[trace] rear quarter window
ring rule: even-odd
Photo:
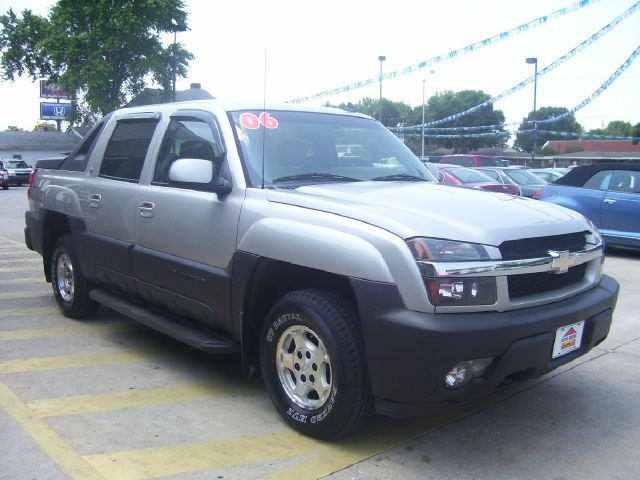
[[[604,170],[596,173],[591,177],[583,184],[583,188],[598,190],[608,190],[614,172],[611,170]]]

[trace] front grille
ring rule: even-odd
[[[557,235],[553,236],[528,238],[508,241],[503,242],[499,247],[503,260],[512,260],[536,258],[547,257],[550,250],[559,251],[568,251],[573,252],[583,250],[585,246],[585,232],[576,232],[576,233]]]
[[[536,294],[548,292],[572,285],[581,282],[584,278],[587,266],[587,262],[571,268],[565,273],[561,274],[557,274],[549,272],[534,273],[530,274],[512,275],[508,277],[508,282],[509,296],[511,300]]]

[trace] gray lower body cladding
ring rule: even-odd
[[[403,304],[396,286],[353,279],[352,284],[355,291],[362,324],[369,372],[378,413],[396,417],[401,417],[421,414],[444,402],[463,401],[495,390],[514,380],[537,377],[581,356],[605,339],[609,331],[619,286],[611,277],[603,276],[601,282],[593,289],[565,300],[542,306],[503,312],[448,314],[431,315],[407,310]],[[494,356],[493,362],[484,374],[458,390],[447,390],[443,382],[446,375],[458,362]],[[557,328],[585,320],[581,347],[553,360],[552,351]]]

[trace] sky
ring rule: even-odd
[[[381,67],[386,74],[482,40],[573,4],[577,0],[396,0],[392,2],[372,2],[368,0],[271,0],[251,0],[216,2],[208,0],[185,0],[190,31],[178,33],[177,40],[195,55],[187,79],[178,79],[177,90],[186,89],[193,82],[199,82],[210,94],[223,99],[284,102],[379,76],[379,55],[387,56]],[[481,90],[493,97],[533,75],[533,66],[525,62],[526,57],[537,57],[539,71],[588,38],[634,4],[637,0],[599,0],[591,5],[486,47],[419,71],[382,82],[383,97],[393,101],[401,101],[415,107],[422,105],[423,85],[426,99],[441,91]],[[548,74],[538,78],[536,107],[559,106],[571,109],[597,90],[640,45],[640,13],[639,9],[609,33]],[[601,128],[612,120],[623,120],[635,124],[640,122],[640,59],[637,59],[606,91],[576,114],[576,119],[587,129]],[[0,81],[0,131],[12,124],[31,131],[39,118],[39,86],[29,79],[21,78],[14,82]],[[533,83],[493,105],[504,112],[507,124],[520,122],[533,108]],[[364,97],[378,98],[380,84],[305,102],[312,105],[358,101]],[[0,0],[0,13],[29,9],[44,16],[55,2],[46,0]],[[172,34],[162,38],[168,44],[174,39]]]

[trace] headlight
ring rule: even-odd
[[[497,298],[496,282],[495,277],[468,277],[460,278],[438,275],[434,264],[442,262],[479,262],[491,259],[485,248],[480,244],[460,242],[440,239],[418,237],[407,240],[407,243],[418,263],[431,303],[437,306],[458,306],[491,305],[495,303]]]
[[[453,262],[474,261],[489,260],[490,258],[486,250],[482,245],[473,243],[467,243],[433,238],[417,237],[407,241],[408,244],[417,260],[430,260],[436,262]]]
[[[602,243],[602,238],[598,228],[592,221],[585,217],[585,219],[588,224],[590,232],[587,236],[587,243],[597,245]]]

